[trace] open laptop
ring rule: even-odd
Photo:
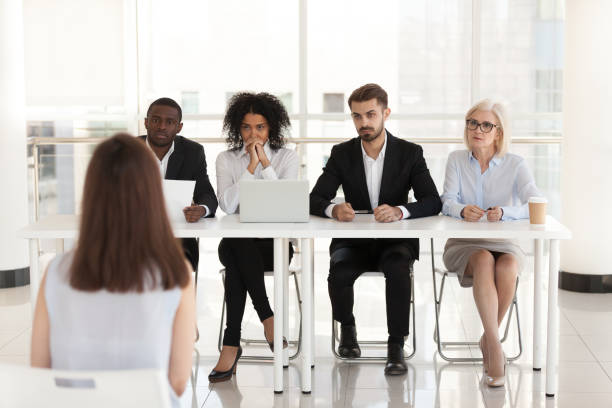
[[[309,185],[308,180],[263,180],[239,180],[240,198],[240,222],[309,222]]]

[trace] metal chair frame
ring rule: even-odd
[[[297,340],[288,340],[288,345],[297,347],[295,353],[289,356],[289,360],[295,359],[299,354],[301,349],[302,329],[302,301],[297,276],[300,268],[289,268],[288,272],[289,276],[293,276],[294,283],[298,302],[297,304],[299,312],[299,331]],[[225,297],[223,300],[221,320],[219,328],[218,345],[219,352],[221,353],[223,336],[223,327],[225,319],[226,306]],[[273,361],[274,356],[243,355],[239,358],[242,360]],[[246,345],[251,344],[268,344],[267,340],[263,339],[259,339],[241,338],[240,341]],[[218,272],[221,274],[224,287],[225,287],[225,267]],[[274,277],[274,272],[272,271],[264,271],[264,277]],[[288,301],[287,296],[284,301]]]
[[[331,346],[332,352],[337,359],[351,361],[386,361],[386,357],[363,356],[352,358],[340,356],[337,351],[336,346],[336,342],[340,342],[338,331],[339,323],[332,318],[332,327]],[[405,361],[410,359],[416,354],[416,335],[415,330],[416,326],[415,322],[414,281],[414,275],[412,265],[410,269],[411,291],[411,298],[410,302],[411,306],[412,328],[412,349],[410,353],[405,355]],[[381,346],[387,346],[387,340],[369,340],[367,341],[358,341],[359,344]],[[374,271],[361,274],[360,277],[365,276],[374,277],[384,276],[383,272]]]
[[[446,355],[443,350],[452,347],[460,347],[479,346],[478,341],[441,341],[440,332],[440,324],[439,319],[443,297],[446,278],[451,275],[456,275],[455,273],[440,269],[435,267],[434,252],[434,243],[433,238],[430,240],[431,246],[431,256],[432,272],[435,307],[435,327],[433,335],[433,339],[437,344],[438,354],[445,360],[451,362],[483,362],[482,357],[451,357]],[[500,341],[504,343],[507,339],[514,308],[516,316],[516,324],[518,332],[518,342],[519,350],[517,354],[506,359],[509,361],[515,361],[521,356],[523,352],[519,313],[516,294],[519,280],[517,279],[516,288],[512,303],[509,309],[503,337]],[[436,274],[442,275],[439,292],[438,293]]]

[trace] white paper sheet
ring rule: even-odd
[[[189,180],[169,180],[163,179],[163,188],[168,215],[171,221],[184,221],[184,217],[183,208],[191,205],[195,186],[195,181]]]

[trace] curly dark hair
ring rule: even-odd
[[[237,150],[242,148],[244,143],[240,133],[240,129],[244,116],[248,113],[263,115],[269,124],[269,145],[271,149],[276,150],[282,147],[286,144],[286,135],[291,126],[290,120],[287,111],[279,99],[273,95],[263,92],[257,94],[249,92],[241,92],[236,94],[229,100],[223,123],[223,131],[227,133],[226,141],[230,150]]]

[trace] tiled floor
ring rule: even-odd
[[[437,356],[432,338],[434,321],[430,264],[426,255],[415,265],[415,292],[417,324],[417,354],[410,361],[408,374],[400,377],[384,377],[382,363],[347,363],[334,360],[330,348],[330,307],[326,285],[328,256],[322,245],[317,244],[315,287],[315,344],[316,354],[312,395],[303,395],[299,389],[301,370],[298,358],[285,372],[285,393],[278,395],[273,394],[272,364],[239,362],[237,374],[231,382],[208,385],[207,374],[216,362],[222,287],[218,273],[219,265],[213,243],[203,242],[198,294],[198,308],[200,339],[197,346],[201,356],[195,393],[190,386],[181,400],[184,407],[330,407],[582,407],[595,408],[612,406],[612,295],[588,295],[562,291],[559,296],[560,308],[560,347],[559,392],[555,399],[544,396],[545,372],[535,373],[531,366],[533,284],[532,273],[524,272],[519,288],[519,307],[524,348],[522,358],[508,366],[506,388],[493,390],[482,384],[481,366],[477,364],[448,364]],[[0,290],[0,363],[29,364],[30,320],[29,287]],[[364,278],[357,281],[355,310],[359,340],[385,338],[384,299],[384,283],[382,278]],[[455,339],[478,338],[481,328],[470,290],[460,288],[452,279],[446,290],[443,312],[444,335]],[[260,337],[264,331],[250,305],[245,314],[243,336]],[[508,355],[517,351],[515,329],[511,331],[505,350]],[[247,352],[270,354],[266,348],[249,346]],[[363,353],[385,354],[385,349],[367,350]],[[295,306],[291,303],[292,329],[294,325]],[[465,355],[480,353],[476,350],[463,351]]]

